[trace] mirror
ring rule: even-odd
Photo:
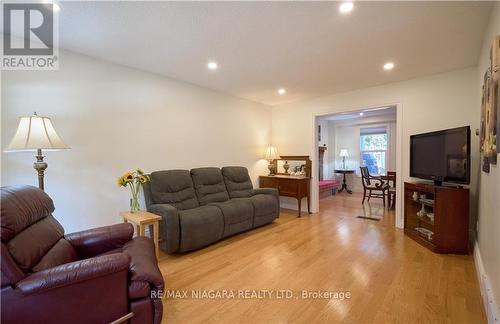
[[[306,165],[305,161],[297,160],[277,160],[277,173],[287,174],[294,175],[300,175],[305,176],[306,173],[305,168],[306,170]]]
[[[276,166],[276,174],[283,175],[310,177],[311,172],[311,162],[308,156],[281,156],[280,159],[275,160]]]

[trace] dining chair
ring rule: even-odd
[[[363,188],[364,190],[362,203],[363,205],[368,192],[368,201],[370,201],[370,198],[382,198],[384,207],[385,205],[385,198],[389,188],[388,184],[379,176],[372,176],[369,172],[368,167],[360,167],[362,179]]]

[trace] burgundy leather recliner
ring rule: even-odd
[[[154,246],[150,239],[143,237],[133,238],[133,226],[126,223],[98,228],[65,235],[62,227],[52,215],[54,208],[53,201],[44,191],[31,186],[1,187],[1,323],[109,323],[133,312],[130,323],[160,323],[162,316],[162,303],[158,296],[158,292],[164,289],[164,282],[157,265]]]

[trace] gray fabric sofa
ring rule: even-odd
[[[159,215],[163,218],[160,222],[160,248],[167,253],[185,252],[201,248],[229,236],[242,232],[273,222],[279,215],[280,208],[278,190],[269,188],[254,189],[246,168],[233,166],[220,169],[215,167],[199,168],[188,170],[177,170],[157,171],[150,174],[151,182],[143,187],[148,211]]]

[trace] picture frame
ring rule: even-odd
[[[497,164],[498,144],[497,146],[498,132],[500,128],[500,104],[500,95],[499,91],[500,77],[500,36],[496,36],[490,51],[490,66],[484,74],[483,81],[481,107],[480,143],[480,151],[482,154],[482,171],[489,172],[490,168],[490,164]]]

